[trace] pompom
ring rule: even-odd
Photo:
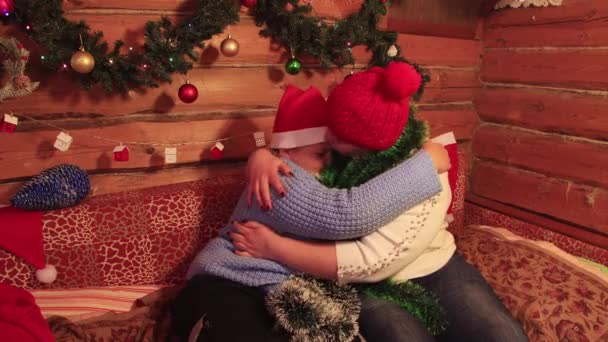
[[[415,68],[408,64],[403,62],[391,62],[386,68],[383,76],[384,88],[384,92],[387,96],[396,101],[402,101],[408,98],[412,95],[416,93],[420,86],[422,81],[421,75],[417,72]]]
[[[44,269],[37,270],[36,273],[36,277],[38,281],[42,283],[49,284],[55,281],[57,277],[57,272],[56,268],[52,265],[47,264]]]

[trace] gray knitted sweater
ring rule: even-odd
[[[289,160],[285,160],[292,169],[294,176],[281,178],[288,194],[283,199],[273,193],[273,210],[266,212],[260,209],[256,202],[248,209],[245,192],[241,197],[231,217],[229,222],[246,220],[257,221],[270,227],[280,234],[303,239],[338,240],[354,239],[371,233],[393,220],[406,210],[440,192],[441,186],[430,156],[425,152],[419,152],[414,156],[362,185],[349,189],[330,189],[325,187],[313,176]],[[227,233],[233,229],[229,223],[194,259],[188,271],[188,278],[201,273],[213,275],[254,287],[261,287],[267,290],[280,283],[296,272],[282,264],[269,260],[236,256],[231,242],[227,239]]]

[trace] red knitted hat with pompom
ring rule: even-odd
[[[362,72],[355,74],[336,87],[328,98],[329,124],[330,131],[339,139],[362,148],[374,150],[384,150],[390,148],[396,141],[403,131],[407,123],[409,114],[409,98],[417,91],[421,84],[421,76],[411,65],[401,62],[391,62],[386,68],[374,67]]]

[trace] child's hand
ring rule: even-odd
[[[429,154],[437,170],[437,173],[441,173],[446,172],[451,168],[450,159],[447,151],[443,145],[434,142],[428,141],[423,146],[424,151]]]
[[[249,159],[247,167],[247,175],[248,179],[247,192],[248,205],[251,206],[252,197],[255,196],[260,207],[269,210],[273,207],[270,195],[270,185],[283,197],[286,192],[279,176],[279,171],[285,175],[291,175],[291,168],[282,160],[274,155],[269,151],[265,149],[258,149],[252,153]]]
[[[275,260],[275,256],[273,252],[273,246],[279,246],[282,237],[266,226],[257,222],[248,221],[243,223],[233,222],[233,227],[237,230],[228,234],[232,239],[235,250],[235,254],[242,256],[260,258],[264,259]]]

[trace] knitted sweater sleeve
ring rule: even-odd
[[[288,194],[284,199],[273,194],[273,209],[268,213],[277,224],[274,228],[280,232],[307,238],[329,240],[340,240],[357,238],[371,233],[396,218],[404,211],[440,192],[441,186],[432,160],[426,152],[422,151],[393,168],[357,187],[349,189],[328,189],[313,177],[298,167],[292,167],[295,176],[282,178]]]
[[[444,233],[447,226],[445,218],[452,197],[447,174],[440,175],[440,180],[443,189],[440,193],[408,210],[402,213],[398,218],[374,232],[359,239],[348,241],[340,241],[336,243],[336,253],[338,265],[338,279],[340,283],[364,282],[369,283],[381,281],[397,273],[411,263],[425,251],[434,249],[432,242]],[[439,264],[445,261],[440,259],[432,261]],[[426,265],[431,268],[435,265]]]

